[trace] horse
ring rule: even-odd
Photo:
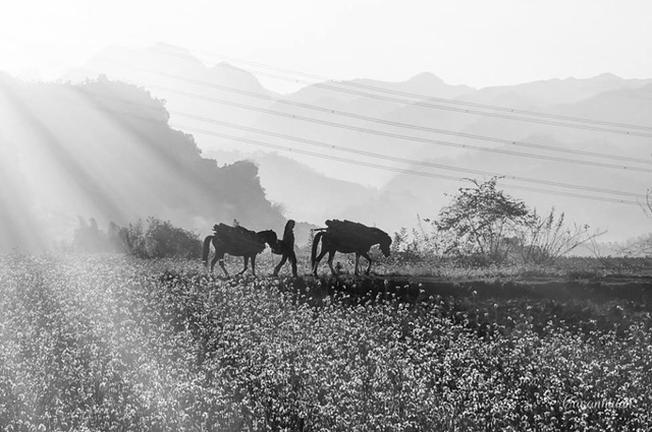
[[[243,274],[247,269],[249,260],[251,260],[253,274],[255,277],[255,261],[256,255],[264,250],[266,242],[271,247],[276,244],[277,240],[276,232],[269,230],[257,232],[248,230],[240,226],[232,227],[224,224],[214,225],[214,234],[206,237],[203,243],[203,254],[202,258],[205,266],[208,267],[208,259],[211,242],[215,249],[215,255],[211,261],[210,272],[213,273],[215,265],[218,261],[226,277],[230,277],[225,267],[223,259],[225,254],[236,256],[242,256],[244,261],[244,269],[237,274]]]
[[[365,274],[369,275],[372,263],[372,261],[368,254],[372,246],[378,244],[385,257],[390,256],[390,247],[392,240],[390,236],[385,232],[377,228],[369,227],[359,223],[349,221],[327,220],[326,224],[329,228],[320,228],[313,230],[317,232],[313,241],[311,255],[311,263],[314,275],[317,276],[317,270],[320,261],[326,253],[330,254],[327,261],[333,275],[337,274],[332,264],[333,259],[336,252],[349,253],[355,253],[356,258],[355,265],[355,275],[358,276],[358,268],[360,256],[367,258],[368,264]],[[317,250],[319,245],[321,241],[321,252],[317,256]]]

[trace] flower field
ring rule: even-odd
[[[532,289],[515,296],[516,288],[464,285],[443,286],[393,278],[355,279],[242,277],[225,280],[206,275],[198,261],[169,260],[149,261],[117,256],[8,256],[0,259],[0,429],[4,431],[278,431],[585,430],[651,430],[652,422],[652,298],[646,286],[604,290],[584,287],[577,295],[566,295],[571,289],[542,292]],[[271,274],[272,263],[260,260],[259,274]]]

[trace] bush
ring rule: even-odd
[[[144,222],[141,220],[134,224],[130,224],[125,233],[126,237],[127,252],[133,255],[143,258],[161,258],[170,257],[199,258],[201,255],[201,242],[199,238],[196,234],[185,229],[173,226],[169,221],[162,221],[154,217],[150,217]]]
[[[627,256],[646,257],[652,256],[652,234],[647,234],[649,235],[642,236],[630,242],[622,248],[620,252]],[[652,218],[652,188],[647,190],[645,201],[642,207],[647,215]]]
[[[425,259],[431,258],[437,255],[437,249],[436,236],[432,232],[427,232],[419,222],[418,228],[412,228],[410,232],[406,227],[402,227],[399,231],[394,233],[391,248],[391,252],[392,256],[398,256],[407,261],[421,261]]]
[[[556,214],[554,207],[547,216],[543,217],[537,214],[536,210],[532,212],[532,217],[522,228],[519,238],[521,245],[521,257],[525,263],[543,264],[549,263],[570,252],[579,246],[603,234],[605,232],[591,232],[589,225],[579,225],[575,224],[571,227],[567,225],[564,213]]]
[[[635,257],[652,257],[652,233],[647,235],[641,236],[628,242],[628,243],[623,246],[619,248],[618,252],[626,256]]]
[[[414,236],[416,243],[427,241],[427,250],[433,253],[453,257],[458,263],[473,266],[483,266],[508,262],[532,264],[544,264],[549,263],[603,234],[599,231],[591,232],[588,225],[568,225],[564,213],[556,213],[554,208],[544,217],[526,206],[522,200],[510,196],[497,188],[497,176],[485,182],[469,179],[473,186],[460,188],[449,206],[442,208],[436,221],[424,220],[433,224],[436,232],[426,236]],[[407,230],[396,234],[397,243],[403,245],[407,242]],[[425,250],[413,245],[404,249]]]
[[[524,202],[508,195],[503,191],[496,188],[498,177],[494,177],[488,181],[481,183],[473,179],[468,180],[474,185],[470,187],[463,187],[459,189],[451,204],[440,211],[439,216],[433,223],[439,234],[440,240],[449,243],[443,253],[461,257],[473,257],[483,264],[504,262],[517,243],[514,239],[522,226],[526,225],[532,217]]]

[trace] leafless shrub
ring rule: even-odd
[[[527,223],[522,225],[520,240],[522,244],[521,253],[524,262],[529,263],[542,264],[549,263],[567,254],[579,246],[595,240],[599,236],[603,235],[606,231],[592,230],[589,225],[574,224],[571,226],[567,223],[564,212],[557,214],[554,208],[545,216],[539,215],[536,210],[532,212]]]
[[[652,256],[652,234],[640,237],[632,241],[621,249],[622,255],[634,257],[647,257]],[[642,210],[652,219],[652,188],[649,188],[646,193],[645,202],[641,204]]]

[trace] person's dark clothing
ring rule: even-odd
[[[275,277],[285,263],[289,258],[292,268],[292,272],[293,276],[297,277],[297,261],[294,249],[295,239],[293,231],[295,223],[293,220],[289,220],[286,224],[284,231],[283,238],[277,242],[276,247],[272,249],[272,252],[282,255],[282,259],[275,268],[274,273]]]

